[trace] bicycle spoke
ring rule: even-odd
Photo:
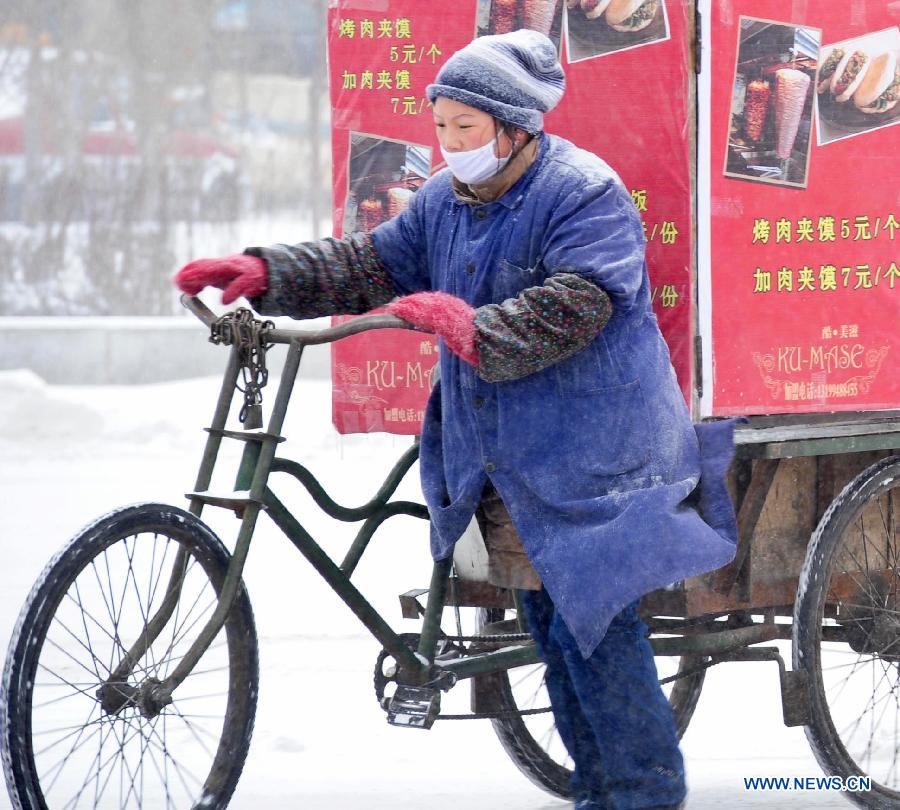
[[[873,739],[876,727],[879,727],[884,716],[891,704],[889,698],[894,696],[894,705],[897,706],[897,687],[896,683],[885,697],[885,702],[881,714],[876,722],[874,718],[874,704],[872,712],[873,716],[870,732],[869,742],[864,753],[868,752],[869,759],[871,756]]]
[[[90,651],[95,663],[102,665],[102,664],[93,652],[93,647],[85,616],[86,612],[82,603],[77,577],[73,584],[75,589],[76,598],[75,600],[79,609],[79,613],[84,631],[88,650]],[[67,592],[67,596],[71,599],[71,595]],[[110,670],[105,670],[108,675]],[[99,670],[97,673],[99,679]]]
[[[126,738],[127,731],[123,728],[121,740],[116,732],[115,724],[113,724],[113,733],[116,739],[118,745],[119,777],[119,807],[125,807],[125,801],[123,797],[123,793],[126,778],[131,780],[133,785],[134,777],[125,754],[125,749],[128,742],[140,735],[140,731],[133,732],[131,737]],[[130,723],[125,718],[125,724],[131,729]]]
[[[167,647],[163,653],[162,657],[168,657],[174,647],[176,630],[178,626],[179,617],[182,605],[181,595],[183,592],[183,587],[188,573],[193,563],[193,556],[186,563],[183,570],[180,575],[177,587],[179,597],[176,602],[174,614],[172,621],[173,630],[172,633],[172,641]]]
[[[164,767],[162,770],[157,759],[154,747],[148,737],[148,744],[147,751],[156,773],[165,789],[166,803],[166,810],[171,807],[174,807],[174,803],[169,786],[168,779],[164,772]],[[166,762],[164,756],[164,763]]]
[[[110,652],[110,662],[109,669],[113,670],[113,663],[117,648],[123,658],[127,657],[127,651],[120,638],[118,630],[119,616],[115,608],[115,599],[113,591],[112,576],[109,568],[108,549],[103,552],[103,560],[109,588],[109,608],[112,625],[112,632],[114,643],[113,649]]]
[[[185,781],[185,776],[189,777],[196,782],[201,790],[203,786],[203,782],[192,773],[183,768],[181,764],[173,757],[168,746],[165,743],[165,738],[160,740],[159,734],[154,725],[151,729],[151,735],[156,737],[162,744],[156,743],[158,749],[163,755],[166,762],[171,761],[172,765],[186,792],[190,795],[193,793]],[[165,730],[165,719],[168,715],[164,713],[161,715],[164,719],[164,732]],[[168,771],[166,768],[166,784],[168,784]]]
[[[856,667],[862,664],[872,662],[877,659],[874,655],[864,659],[861,654],[853,653],[854,654],[860,656],[857,661],[838,664],[827,667],[822,666],[822,671],[833,671],[849,667]]]
[[[841,573],[846,574],[855,585],[868,596],[872,599],[873,604],[876,604],[879,600],[877,592],[868,588],[857,580],[850,571],[846,570],[846,565]],[[864,573],[859,562],[847,546],[842,546],[842,552],[849,554],[857,566],[857,570],[861,573]],[[875,585],[870,581],[867,576],[867,582],[871,585]]]
[[[865,557],[868,571],[868,565],[867,550],[870,543],[865,528],[865,522],[861,514],[859,521],[859,528],[862,535],[864,556]],[[894,573],[896,573],[888,557],[877,545],[873,544],[873,548],[884,560],[889,570],[893,570]]]
[[[86,729],[91,726],[91,719],[95,710],[99,709],[99,703],[92,706],[84,725],[77,734],[75,740],[67,753],[59,760],[51,766],[49,770],[44,773],[48,776],[56,768],[56,772],[51,781],[48,789],[52,789],[53,785],[73,753],[79,745],[79,742]]]
[[[866,705],[861,711],[858,718],[851,724],[853,729],[850,733],[850,739],[855,734],[866,713],[868,712],[870,703],[873,711],[876,705],[881,702],[884,698],[881,698],[876,701],[874,699],[875,693],[878,687],[884,679],[886,673],[883,673],[881,678],[876,686],[873,686],[872,694],[866,704]],[[842,736],[850,726],[847,726],[841,734]],[[890,697],[890,693],[886,696],[886,697]],[[873,679],[874,677],[874,670],[873,672]]]
[[[176,607],[176,613],[173,623],[172,639],[163,654],[163,658],[169,657],[174,648],[192,629],[206,614],[216,603],[215,599],[209,604],[204,609],[186,629],[184,626],[199,601],[203,598],[205,589],[196,595],[197,596],[179,625],[179,617],[178,613],[182,603],[180,598]]]
[[[141,751],[137,767],[137,774],[139,774],[141,783],[143,782],[143,762],[146,751],[148,740],[139,721],[137,731],[141,739]],[[137,775],[130,777],[130,783],[128,791],[125,796],[122,807],[127,807],[130,795],[136,795],[136,789]],[[132,724],[127,720],[126,720],[130,728]],[[139,800],[138,807],[142,806]],[[141,794],[143,789],[141,786]]]
[[[115,647],[118,646],[124,654],[125,650],[122,648],[121,641],[115,636],[90,612],[86,610],[82,610],[82,614],[83,618],[92,622],[96,627],[100,631],[114,644],[113,653],[115,653]],[[67,592],[64,596],[77,605],[76,600]],[[103,667],[109,672],[112,668]],[[112,619],[110,614],[111,621]]]
[[[210,611],[214,611],[216,604],[215,600],[206,606],[191,623],[188,627],[187,627],[175,638],[173,633],[173,638],[164,654],[167,660],[171,658],[170,654],[176,645],[182,641],[185,637]],[[200,593],[188,613],[188,616],[193,610],[193,608],[200,599],[204,595]],[[187,622],[187,617],[183,620]]]
[[[85,670],[90,675],[96,674],[84,664],[77,659],[69,652],[48,636],[45,641],[48,642],[57,649],[78,666]]]
[[[224,664],[222,666],[199,670],[191,670],[189,677],[216,672],[228,671],[229,666]],[[183,656],[181,653],[159,659],[157,663],[158,667],[176,661],[180,661]],[[134,673],[135,677],[139,679],[150,674],[149,668],[145,667],[135,667]],[[223,639],[221,642],[211,644],[207,651],[209,652],[226,646],[227,642]]]
[[[89,772],[77,794],[76,794],[63,806],[63,810],[66,810],[70,807],[77,807],[78,801],[92,779]],[[101,733],[101,738],[98,745],[98,750],[97,754],[94,758],[94,763],[98,765],[105,740]],[[94,778],[95,784],[95,808],[97,805],[96,800],[97,788],[99,781],[99,767]],[[112,733],[112,729],[109,725],[106,736]]]
[[[145,630],[149,622],[149,605],[146,611],[142,602],[140,590],[133,568],[133,554],[129,561],[128,573],[126,575],[126,582],[130,579],[132,584],[142,622],[142,628]],[[151,643],[145,652],[145,656],[150,656],[151,666],[156,669],[153,659],[153,646]]]
[[[207,743],[200,737],[196,725],[188,720],[188,716],[183,714],[174,703],[170,706],[183,722],[185,726],[196,740],[204,749],[208,755],[213,759],[214,753],[207,747]],[[200,730],[211,738],[218,743],[219,737],[204,729],[200,728]],[[194,719],[210,719],[209,717],[198,717]]]
[[[61,727],[48,733],[60,733],[64,731],[70,732],[54,742],[34,751],[34,757],[41,757],[59,746],[76,737],[72,747],[62,758],[55,761],[48,771],[48,773],[58,766],[62,764],[82,745],[87,743],[107,721],[102,717],[78,726]],[[91,729],[91,733],[82,742],[81,738],[87,729]]]
[[[105,761],[101,762],[106,743],[112,736],[118,743],[118,738],[115,732],[115,718],[108,723],[108,733],[99,742],[97,755],[93,759],[97,771],[92,776],[89,772],[75,796],[64,806],[76,807],[79,799],[92,781],[94,783],[95,801],[95,808],[115,770],[116,753],[109,755]],[[101,774],[108,764],[109,771],[102,789],[99,784]]]
[[[38,668],[44,671],[49,675],[62,682],[56,686],[67,686],[73,689],[80,694],[88,695],[90,690],[97,687],[97,682],[92,682],[85,684],[85,688],[80,688],[80,684],[70,681],[57,673],[49,669],[46,665],[39,663]],[[90,697],[94,697],[92,693]]]
[[[105,669],[107,676],[110,672],[96,656],[91,648],[87,645],[63,622],[57,616],[54,620],[54,624],[58,625],[64,629],[91,657],[91,659],[95,666],[92,673],[97,677],[98,681],[104,680],[104,676],[101,676],[96,668],[96,664]]]
[[[543,665],[540,665],[529,668],[525,668],[527,671],[513,683],[509,684],[512,690],[523,683],[525,679],[533,676],[541,671]]]
[[[219,692],[197,695],[192,695],[188,697],[178,698],[178,703],[182,704],[186,702],[198,700],[209,699],[219,697],[225,697],[229,694],[228,691],[219,691]]]

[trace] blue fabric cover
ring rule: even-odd
[[[513,381],[488,383],[440,343],[441,379],[429,398],[421,440],[421,481],[431,516],[431,550],[435,560],[447,558],[475,512],[487,475],[503,500],[533,564],[585,658],[597,647],[613,617],[642,594],[729,563],[736,551],[736,525],[724,478],[732,453],[733,420],[694,428],[651,306],[642,224],[629,194],[614,171],[600,158],[555,135],[542,135],[535,163],[499,200],[473,207],[456,199],[447,169],[431,177],[402,213],[372,231],[375,248],[401,294],[439,289],[459,296],[475,307],[504,300],[558,272],[578,273],[603,288],[613,300],[613,316],[588,348],[546,369]]]

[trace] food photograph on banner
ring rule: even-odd
[[[670,34],[665,0],[566,0],[566,22],[565,27],[569,62],[572,63],[649,44],[667,40]]]
[[[900,128],[891,125],[897,110],[900,5],[891,0],[838,4],[825,0],[782,5],[778,0],[717,0],[708,5],[703,37],[709,69],[701,73],[698,94],[709,99],[709,108],[701,109],[700,130],[709,133],[708,141],[701,140],[699,194],[709,205],[700,215],[699,277],[701,294],[709,303],[699,321],[704,350],[702,415],[715,416],[846,412],[895,408],[900,390],[896,373],[898,292],[900,284],[898,185],[891,170],[900,144]]]
[[[819,145],[865,133],[900,122],[900,28],[896,26],[856,38],[823,46],[817,84],[817,129]]]
[[[523,28],[539,31],[551,39],[559,52],[561,39],[563,0],[477,0],[476,37],[506,33]]]
[[[807,184],[810,154],[814,93],[813,89],[818,61],[821,33],[819,29],[742,16],[740,21],[737,57],[734,73],[732,100],[728,124],[728,144],[724,174],[729,177],[804,188]]]
[[[415,191],[422,186],[429,175],[432,151],[430,147],[396,141],[366,134],[350,132],[350,166],[348,174],[348,188],[344,212],[344,228],[346,232],[369,232],[377,226],[398,214],[407,207]]]

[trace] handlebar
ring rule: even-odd
[[[415,330],[413,326],[399,317],[388,314],[378,314],[374,315],[364,315],[337,326],[318,330],[272,329],[266,332],[266,342],[289,344],[295,342],[305,345],[329,343],[355,334],[374,329],[397,328]],[[183,294],[180,299],[183,306],[187,309],[210,329],[218,318],[199,298]]]

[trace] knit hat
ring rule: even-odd
[[[481,36],[452,55],[440,70],[434,83],[425,89],[432,104],[438,96],[446,97],[483,111],[533,134],[543,130],[543,114],[553,109],[562,97],[565,87],[565,77],[554,46],[549,38],[535,30],[521,29],[506,34]]]

